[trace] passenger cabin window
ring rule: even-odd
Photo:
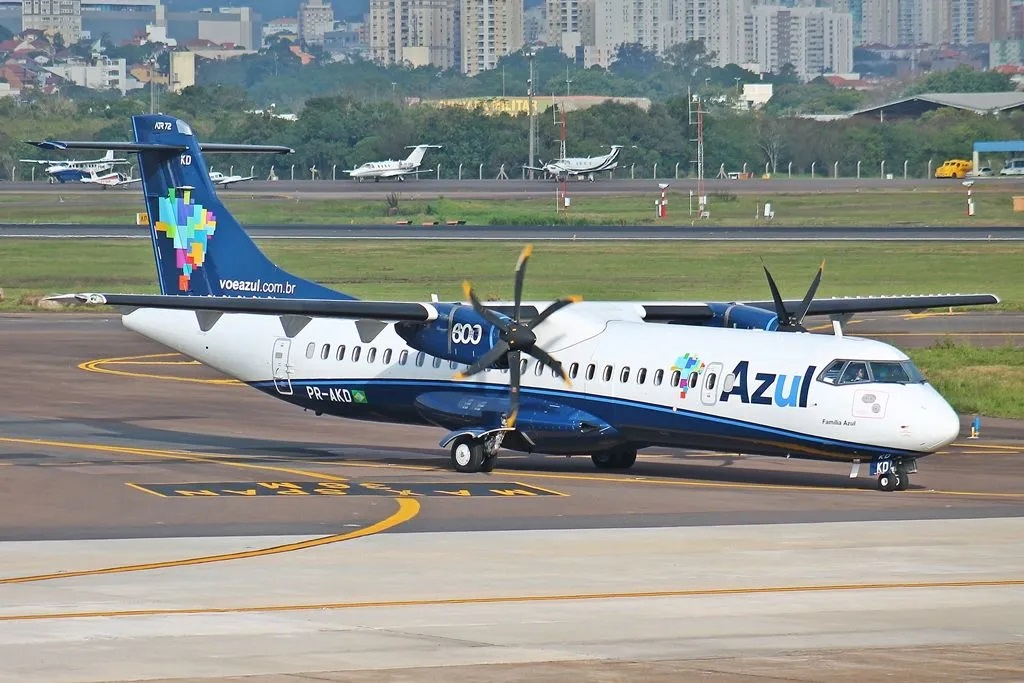
[[[675,370],[671,373],[670,380],[670,386],[674,387],[678,387],[680,382],[681,377],[681,373],[679,370]]]
[[[695,371],[691,372],[688,378],[687,383],[688,388],[692,389],[696,387],[699,379],[699,373]]]
[[[323,344],[321,351],[321,360],[327,360],[330,356],[330,344]]]
[[[314,342],[310,342],[307,346],[305,354],[308,360],[314,358],[316,344]]]
[[[637,383],[641,385],[645,383],[647,372],[646,368],[642,368],[638,370],[637,377]]]
[[[593,380],[595,374],[596,368],[595,364],[591,363],[592,364],[588,364],[586,371],[586,380]]]
[[[610,365],[605,365],[602,376],[604,382],[609,382],[611,379],[613,371],[613,367]]]
[[[620,382],[624,383],[628,382],[630,374],[630,369],[628,366],[624,366],[620,372]]]
[[[438,357],[434,357],[432,362],[433,366],[434,369],[440,368],[442,361],[442,359]]]
[[[449,362],[451,370],[452,369],[456,369],[458,365],[458,364],[456,361],[453,360]]]
[[[537,360],[536,365],[534,371],[536,376],[540,376],[543,372],[544,367],[539,360],[538,362]]]
[[[346,346],[342,344],[338,344],[336,352],[336,360],[340,362],[344,360],[345,356]]]
[[[352,350],[351,357],[351,361],[356,363],[359,359],[361,354],[361,346],[355,346]]]
[[[425,356],[426,356],[425,352],[419,351],[415,358],[415,366],[419,367],[423,366],[425,360]]]
[[[569,368],[569,376],[572,380],[576,378],[579,370],[579,364],[576,362],[572,362]]]
[[[390,365],[392,358],[392,350],[388,347],[383,353],[382,362],[386,365]]]
[[[664,369],[657,369],[654,374],[653,379],[653,384],[659,387],[662,383],[664,375]]]
[[[520,375],[524,375],[526,372],[528,365],[528,360],[524,359],[520,361]]]
[[[403,366],[407,364],[409,354],[408,350],[402,350],[399,355],[399,361],[398,359],[399,365]]]
[[[369,347],[367,354],[367,362],[372,363],[375,361],[377,350],[375,347]]]

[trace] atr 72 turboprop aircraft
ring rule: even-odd
[[[629,468],[641,449],[650,445],[851,462],[853,477],[865,461],[883,490],[905,489],[920,457],[937,451],[958,436],[959,418],[902,352],[880,341],[844,336],[836,319],[833,335],[808,334],[801,324],[805,315],[849,316],[855,313],[996,302],[993,295],[942,295],[814,299],[821,270],[802,301],[783,301],[768,270],[771,302],[581,302],[574,296],[543,304],[521,301],[529,249],[524,250],[515,268],[513,303],[483,305],[467,283],[468,303],[364,301],[295,276],[270,262],[221,203],[209,179],[203,151],[283,151],[279,148],[198,143],[188,123],[162,114],[133,116],[134,143],[47,142],[39,144],[69,148],[109,147],[137,153],[161,290],[161,295],[107,294],[62,295],[61,299],[121,307],[124,326],[278,398],[320,414],[383,422],[436,425],[448,431],[440,445],[450,448],[452,466],[462,472],[492,471],[500,448],[565,455],[588,454],[598,468]]]
[[[105,156],[98,159],[88,160],[70,160],[64,161],[29,159],[19,159],[23,163],[32,163],[48,166],[45,170],[51,183],[56,181],[62,183],[80,181],[101,176],[108,175],[115,164],[127,163],[127,158],[114,158],[114,150],[107,150]]]
[[[440,149],[441,145],[428,145],[424,144],[406,148],[413,150],[405,160],[390,160],[365,163],[354,169],[343,171],[360,182],[365,178],[373,178],[375,182],[379,182],[381,178],[396,178],[400,181],[404,181],[404,175],[433,172],[433,169],[418,170],[427,149]]]
[[[610,152],[606,155],[591,157],[566,157],[553,160],[538,167],[524,166],[527,170],[543,171],[556,179],[567,178],[571,176],[582,177],[586,175],[592,182],[598,172],[614,170],[617,166],[617,159],[622,150],[622,145],[613,145]]]

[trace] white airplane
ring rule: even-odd
[[[90,170],[88,174],[80,179],[80,182],[88,184],[96,184],[105,187],[111,187],[118,186],[140,182],[140,178],[131,178],[125,174],[117,172],[100,173],[96,171]]]
[[[617,159],[622,150],[622,145],[612,145],[609,153],[601,156],[587,157],[564,157],[545,163],[541,162],[541,166],[536,167],[527,165],[523,167],[529,170],[543,171],[556,179],[572,177],[586,177],[593,182],[596,173],[613,170],[617,167]]]
[[[210,180],[215,186],[222,187],[230,185],[239,182],[253,180],[255,176],[226,175],[218,171],[210,171],[209,176]]]
[[[72,182],[82,180],[96,174],[101,174],[111,170],[117,164],[127,163],[127,158],[115,158],[113,150],[107,150],[106,154],[99,159],[87,160],[70,160],[64,161],[54,160],[20,159],[20,163],[32,163],[48,166],[45,170],[51,183],[57,182],[61,183]]]
[[[418,170],[427,149],[440,149],[441,145],[423,145],[406,147],[413,150],[405,160],[390,160],[365,163],[354,169],[343,171],[360,182],[365,178],[373,178],[375,182],[379,182],[381,178],[396,178],[400,181],[404,181],[404,175],[433,172],[433,169]]]
[[[544,303],[521,302],[529,248],[516,263],[513,302],[484,306],[466,283],[467,302],[407,302],[359,300],[287,272],[269,261],[220,201],[208,177],[202,148],[224,150],[230,145],[199,145],[187,124],[162,114],[133,116],[138,154],[161,295],[83,293],[54,297],[61,300],[122,307],[124,326],[288,403],[322,414],[382,422],[435,425],[447,431],[440,441],[457,472],[492,471],[500,448],[564,455],[589,455],[598,468],[629,468],[640,449],[654,445],[851,463],[851,477],[866,463],[880,490],[905,490],[920,458],[937,451],[957,438],[960,419],[902,351],[882,342],[842,335],[840,321],[855,313],[994,303],[995,295],[936,295],[815,299],[821,269],[802,301],[784,301],[768,271],[771,302],[581,302],[575,296]],[[833,335],[808,334],[802,324],[805,315],[833,315]]]

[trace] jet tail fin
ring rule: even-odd
[[[132,117],[134,142],[77,142],[49,140],[32,144],[47,149],[99,149],[136,153],[161,290],[164,295],[237,296],[342,300],[354,297],[293,275],[271,262],[252,240],[219,199],[211,181],[203,152],[289,152],[287,147],[222,144],[200,144],[188,123],[167,115],[138,115]]]

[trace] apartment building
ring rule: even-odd
[[[324,41],[324,35],[332,31],[334,26],[334,11],[330,2],[322,0],[304,0],[300,6],[298,16],[298,29],[300,39],[307,44],[322,45]]]
[[[461,0],[461,67],[463,72],[469,75],[474,75],[497,67],[498,60],[521,49],[524,43],[523,6],[522,0]]]
[[[37,29],[59,33],[65,44],[69,45],[78,41],[82,33],[82,0],[22,0],[22,30]]]
[[[405,63],[415,67],[431,65],[444,69],[456,68],[461,60],[460,0],[370,0],[370,51],[372,60],[380,64]]]
[[[787,64],[791,64],[800,78],[806,81],[827,73],[851,73],[853,64],[853,35],[851,14],[837,13],[825,8],[806,7],[756,6],[747,14],[745,26],[747,62],[754,64],[762,71],[779,71]]]

